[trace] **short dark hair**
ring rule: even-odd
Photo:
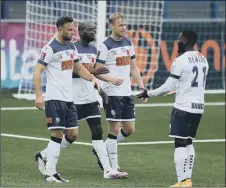
[[[80,22],[78,26],[78,30],[79,32],[85,29],[86,27],[87,22]]]
[[[69,22],[73,22],[73,18],[69,16],[63,16],[59,18],[58,18],[56,23],[56,27],[59,28],[59,27],[64,25],[64,24]]]
[[[188,43],[192,44],[190,45],[195,45],[197,42],[197,34],[192,30],[190,29],[186,29],[182,31],[182,35],[188,40]]]
[[[92,25],[93,27],[93,24],[87,21],[83,21],[85,22],[80,22],[78,26],[78,31],[80,32],[84,30],[88,25]]]

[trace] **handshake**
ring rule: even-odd
[[[142,92],[136,95],[137,98],[142,98],[140,99],[144,100],[150,97],[148,94],[148,90],[144,88],[141,88]]]

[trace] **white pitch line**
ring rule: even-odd
[[[33,137],[29,136],[17,135],[13,134],[9,134],[1,133],[1,136],[9,137],[14,138],[19,138],[33,140],[45,141],[49,141],[49,139],[45,138]],[[92,144],[91,143],[79,142],[73,142],[73,144],[82,145],[87,145],[91,146]]]
[[[173,106],[174,103],[151,103],[147,104],[135,104],[135,107],[169,107]],[[35,107],[3,107],[2,106],[1,111],[7,111],[22,110],[39,110]],[[225,104],[225,102],[209,102],[205,103],[205,106],[224,106]]]
[[[122,143],[117,144],[119,145],[146,145],[163,144],[170,144],[175,142],[173,141],[155,141],[151,142],[134,142]],[[45,138],[41,138],[28,136],[18,135],[13,134],[9,134],[1,133],[1,136],[15,138],[19,138],[32,140],[49,141],[49,139]],[[208,143],[225,142],[226,140],[226,139],[205,139],[201,140],[194,140],[194,142],[203,143]],[[91,143],[81,142],[73,142],[73,144],[81,145],[85,145],[92,146],[92,144]]]

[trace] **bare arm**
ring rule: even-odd
[[[164,96],[169,94],[168,93],[174,89],[176,85],[178,80],[174,78],[170,77],[168,77],[168,78],[164,84],[158,88],[153,90],[148,90],[144,89],[143,92],[137,95],[136,94],[137,98],[139,98],[146,99],[146,98],[162,95]]]
[[[109,74],[99,74],[101,75],[96,75],[94,76],[101,80],[107,82],[109,82],[113,84],[118,86],[122,84],[123,83],[123,79],[110,76]],[[104,65],[100,63],[96,63],[96,67],[95,65],[96,69],[98,67],[104,67]]]
[[[80,63],[78,62],[74,64],[74,67],[73,72],[74,72],[80,76],[82,78],[88,81],[92,81],[93,79],[93,77],[87,69],[83,67],[84,66]]]
[[[34,71],[33,76],[34,87],[36,96],[42,96],[41,81],[41,75],[43,71],[44,71],[46,67],[44,65],[37,63],[37,64]]]
[[[108,75],[110,74],[100,74],[102,75],[98,75],[94,76],[101,80],[107,82],[111,82],[112,78],[112,77]],[[96,63],[95,65],[96,69],[98,67],[104,67],[104,65],[100,63]]]
[[[34,71],[33,76],[33,80],[34,86],[36,97],[35,104],[38,109],[43,109],[44,103],[43,97],[42,97],[41,76],[42,72],[44,71],[46,67],[43,65],[39,63],[37,63],[37,64]]]
[[[144,87],[140,73],[140,72],[136,64],[136,60],[134,59],[132,59],[131,62],[131,74],[139,88],[144,88]]]

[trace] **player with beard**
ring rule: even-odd
[[[92,139],[93,151],[98,158],[103,167],[104,173],[104,178],[109,179],[109,178],[116,179],[125,178],[127,177],[127,173],[117,171],[112,169],[110,165],[107,151],[106,146],[103,140],[103,135],[102,137],[103,132],[101,122],[101,114],[99,105],[98,98],[97,99],[98,94],[97,90],[93,86],[93,84],[85,80],[78,75],[73,73],[73,92],[74,102],[76,106],[78,116],[78,120],[86,120],[91,132]],[[97,53],[97,49],[94,44],[95,34],[95,27],[91,24],[87,22],[79,23],[78,29],[80,40],[74,43],[78,51],[80,61],[84,67],[88,70],[92,70],[95,64]]]
[[[75,141],[78,135],[77,115],[76,108],[73,102],[72,76],[72,72],[74,72],[84,79],[90,82],[91,85],[95,85],[95,78],[89,73],[97,74],[101,74],[109,72],[107,69],[93,69],[90,72],[85,69],[79,61],[77,49],[71,41],[74,32],[73,17],[64,16],[59,18],[56,23],[57,31],[57,36],[42,49],[40,57],[34,71],[34,85],[36,97],[35,104],[38,109],[42,109],[44,106],[41,87],[41,75],[44,70],[46,71],[47,82],[45,100],[45,111],[47,127],[51,132],[51,137],[47,148],[40,152],[37,152],[34,157],[40,171],[45,177],[45,181],[50,182],[64,183],[69,181],[62,178],[56,170],[56,167],[60,153],[60,151],[68,141],[71,143]],[[65,138],[63,136],[65,132]]]
[[[106,146],[103,140],[102,134],[103,134],[101,123],[101,115],[98,101],[97,96],[98,94],[97,89],[94,88],[94,84],[84,79],[77,73],[73,72],[72,77],[72,89],[73,101],[76,107],[78,118],[78,120],[86,120],[88,124],[91,131],[92,138],[92,142],[95,153],[103,166],[104,174],[104,179],[119,179],[127,177],[127,173],[119,172],[111,168],[108,157],[107,152]],[[94,41],[94,37],[95,29],[90,23],[84,22],[79,24],[78,29],[80,37],[79,41],[73,43],[78,52],[78,57],[79,61],[87,71],[93,72],[95,63],[95,59],[97,54],[97,50],[95,46],[89,43]],[[45,173],[46,169],[45,161],[47,160],[47,153],[45,149],[39,153],[36,153],[36,156],[42,156],[38,158],[39,162],[39,169],[41,173]],[[68,136],[67,132],[64,133],[61,145],[61,149],[66,148],[76,140],[77,136],[72,139],[72,138]],[[101,90],[102,96],[106,96]],[[76,129],[77,135],[78,133],[78,129]],[[105,100],[107,99],[103,97]],[[67,131],[71,131],[70,129]]]
[[[177,41],[179,57],[175,59],[171,67],[171,72],[169,77],[164,84],[160,87],[151,91],[145,90],[136,96],[139,98],[144,98],[153,97],[165,94],[176,88],[176,96],[173,110],[172,111],[170,125],[170,131],[169,136],[174,138],[175,144],[174,161],[178,180],[176,184],[169,187],[192,187],[192,183],[191,179],[193,166],[195,157],[195,152],[192,140],[195,139],[197,131],[204,109],[204,94],[206,82],[206,79],[209,67],[207,60],[202,54],[194,50],[194,46],[197,41],[197,34],[192,30],[188,29],[182,31],[179,36]]]

